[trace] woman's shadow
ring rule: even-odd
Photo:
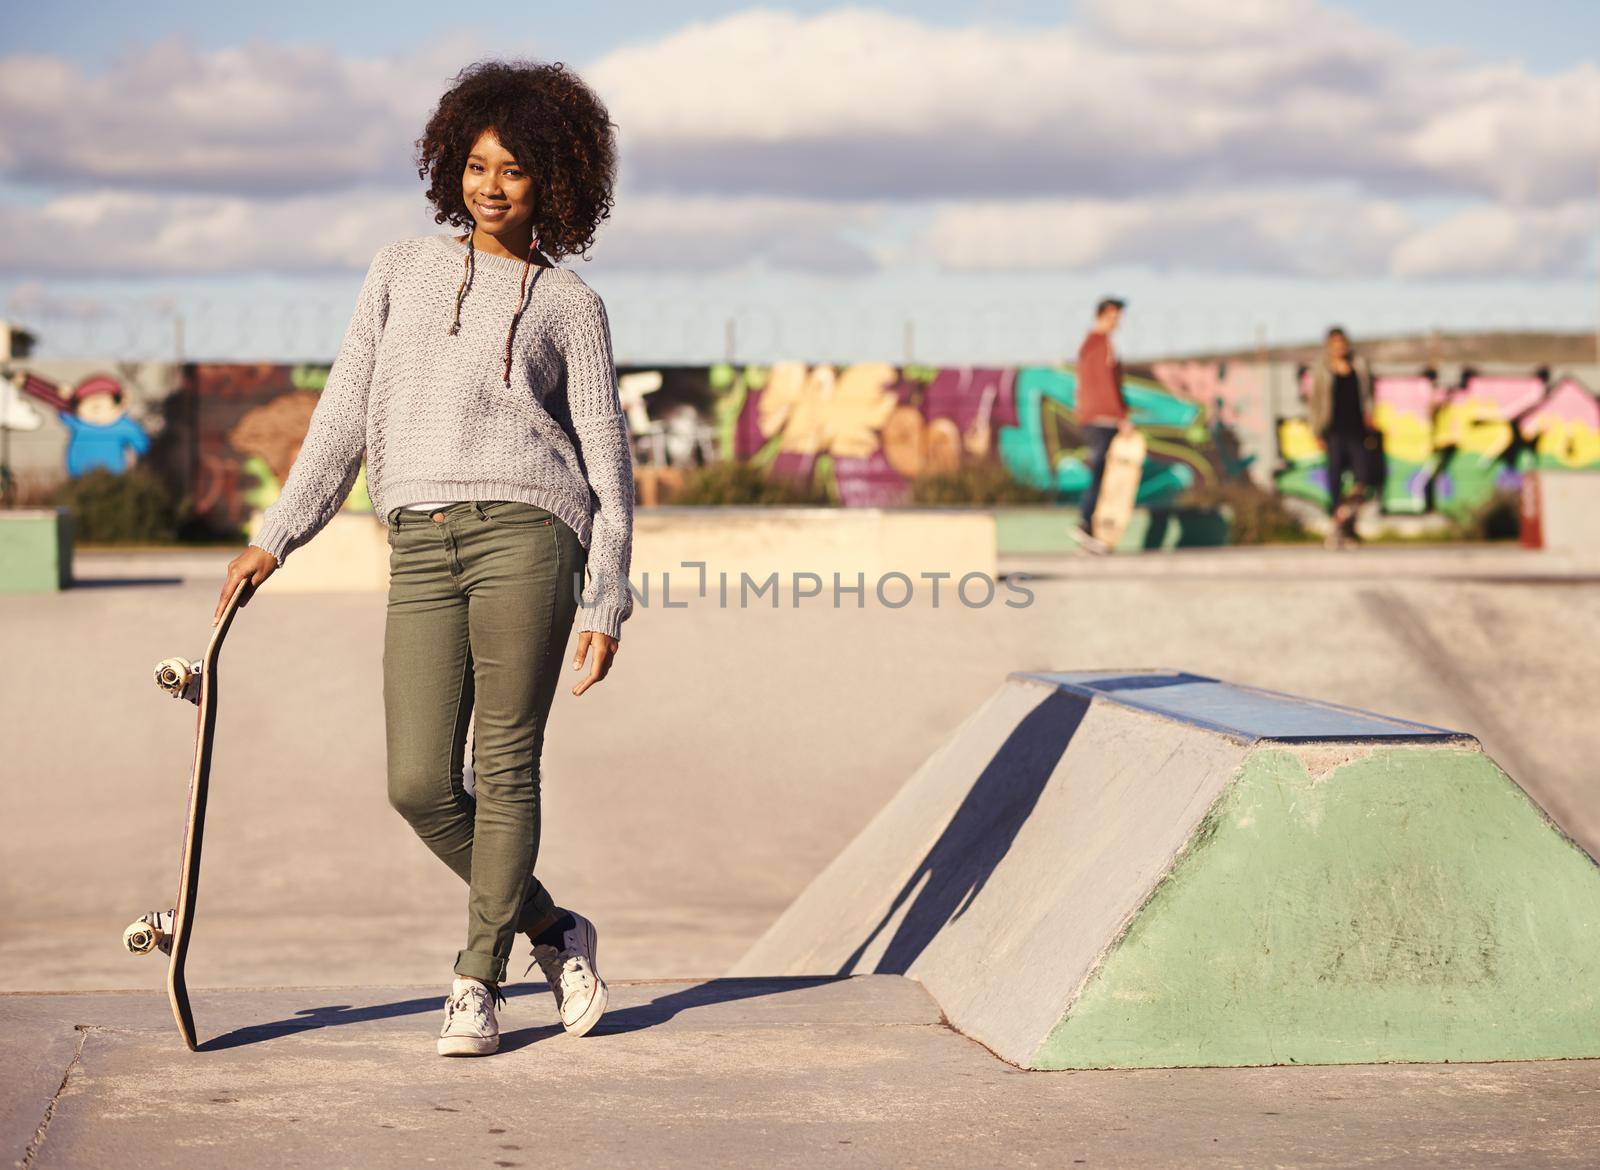
[[[660,1026],[684,1010],[797,991],[839,981],[837,976],[804,977],[713,979],[669,991],[646,1003],[610,1011],[595,1028],[591,1036],[620,1035]],[[433,995],[359,1007],[346,1004],[333,1004],[296,1011],[292,1017],[236,1029],[199,1044],[199,1051],[212,1052],[261,1043],[324,1028],[345,1026],[442,1011],[443,996]],[[502,1034],[500,1051],[505,1053],[564,1033],[559,1023],[513,1029]],[[535,983],[505,989],[508,1000],[549,994],[546,987]]]

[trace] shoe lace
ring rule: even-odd
[[[490,1019],[490,1005],[503,1006],[506,1001],[503,992],[498,984],[475,983],[446,999],[446,1025],[447,1029],[458,1013],[468,1013],[472,1024],[479,1030],[487,1029]]]
[[[593,974],[586,957],[579,952],[567,952],[562,964],[561,977],[562,982],[568,985],[570,990],[588,991],[592,985]],[[575,983],[576,987],[570,987]]]
[[[581,951],[573,950],[557,951],[554,947],[534,946],[533,958],[524,974],[530,974],[535,965],[540,967],[560,1003],[573,992],[587,992],[592,986],[593,974],[586,957]]]

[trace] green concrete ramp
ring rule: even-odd
[[[1053,1069],[1600,1057],[1600,870],[1467,735],[1174,671],[1014,674],[940,748],[736,966],[734,975],[902,973],[924,982],[953,1025],[1020,1067]]]

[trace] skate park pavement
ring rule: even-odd
[[[516,985],[505,1019],[509,1050],[490,1061],[439,1061],[431,1046],[465,895],[388,807],[383,785],[382,594],[260,594],[241,614],[227,646],[202,899],[189,975],[206,1049],[184,1052],[160,989],[164,965],[122,953],[120,931],[137,914],[169,905],[193,733],[192,717],[148,681],[156,660],[200,649],[229,553],[79,553],[80,587],[59,595],[0,598],[8,659],[0,696],[12,733],[3,770],[8,823],[0,998],[7,1020],[6,1137],[22,1165],[141,1165],[278,1164],[533,1164],[556,1109],[573,1154],[601,1164],[902,1165],[1587,1164],[1600,1064],[1587,1062],[1023,1073],[949,1028],[918,983],[898,977],[718,981],[1008,672],[1154,664],[1307,695],[1469,733],[1592,855],[1600,845],[1600,803],[1591,788],[1600,730],[1585,709],[1600,651],[1600,599],[1584,567],[1516,549],[1374,549],[1343,557],[1311,548],[1104,559],[1014,558],[1001,571],[1033,574],[1031,606],[828,606],[644,608],[628,623],[613,676],[582,698],[558,692],[544,755],[545,828],[539,870],[556,897],[596,919],[615,1006],[596,1037],[561,1036],[542,984]]]
[[[1596,1062],[1023,1073],[948,1028],[919,984],[893,975],[844,979],[626,983],[615,988],[612,1009],[595,1033],[578,1040],[561,1034],[548,993],[514,987],[503,1020],[503,1052],[489,1059],[447,1060],[432,1056],[430,1032],[440,1001],[435,988],[286,989],[198,993],[194,1003],[205,1041],[191,1054],[177,1040],[164,996],[147,992],[0,997],[8,1087],[4,1114],[7,1144],[27,1170],[57,1167],[422,1166],[538,1167],[557,1159],[579,1165],[662,1167],[949,1166],[1592,1165]]]

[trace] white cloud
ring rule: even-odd
[[[623,181],[615,214],[598,235],[597,267],[720,272],[749,265],[838,274],[868,271],[894,257],[873,236],[891,206],[932,210],[936,226],[915,244],[954,269],[1080,268],[1111,263],[1291,273],[1441,276],[1463,273],[1571,274],[1594,262],[1584,235],[1600,150],[1600,68],[1588,64],[1553,75],[1414,46],[1319,0],[1087,0],[1073,20],[1046,29],[986,23],[954,28],[864,8],[819,13],[749,10],[615,50],[581,68],[620,124]],[[0,206],[8,243],[0,270],[28,274],[126,275],[361,268],[384,239],[434,229],[409,160],[427,113],[454,73],[485,48],[465,35],[394,58],[353,60],[319,47],[255,42],[216,51],[169,39],[128,51],[100,71],[41,54],[0,57],[0,174],[36,200]],[[1427,222],[1414,209],[1421,197],[1470,204],[1445,222]]]
[[[1556,208],[1467,207],[1441,220],[1425,220],[1401,201],[1336,194],[1267,190],[1112,200],[987,201],[943,206],[910,251],[927,251],[945,267],[957,271],[1086,270],[1114,263],[1133,263],[1159,270],[1266,273],[1325,278],[1390,276],[1405,279],[1472,277],[1571,277],[1595,270],[1595,241],[1600,232],[1600,202],[1575,200]]]
[[[250,272],[295,273],[365,269],[377,249],[391,238],[420,233],[430,224],[419,197],[398,197],[389,192],[362,190],[265,202],[236,197],[169,196],[137,191],[97,190],[53,199],[40,206],[0,206],[0,233],[8,242],[4,267],[12,272],[51,277],[198,275]]]
[[[762,196],[733,197],[622,194],[594,252],[597,267],[660,271],[674,269],[704,272],[736,268],[757,260],[777,269],[839,275],[868,272],[879,266],[875,254],[852,237],[868,230],[880,219],[883,209],[868,203],[849,204]]]
[[[1043,29],[987,24],[948,28],[877,10],[842,9],[810,16],[761,9],[738,13],[606,54],[581,70],[609,104],[622,132],[625,175],[642,189],[836,198],[939,198],[1115,194],[1344,178],[1382,193],[1483,194],[1516,202],[1554,204],[1591,190],[1600,142],[1600,70],[1591,64],[1542,78],[1515,64],[1485,64],[1415,47],[1316,0],[1094,0],[1077,21]],[[315,46],[258,42],[206,52],[173,38],[130,50],[96,72],[54,57],[18,54],[0,60],[0,166],[13,179],[64,190],[74,183],[108,182],[176,192],[281,195],[412,180],[408,164],[425,116],[456,70],[484,49],[464,35],[397,58],[351,59]]]
[[[1107,1],[1090,7],[1083,22],[1044,29],[995,26],[941,27],[887,13],[846,8],[809,17],[760,9],[689,27],[658,41],[614,51],[586,69],[623,128],[633,180],[649,188],[765,191],[828,197],[943,198],[1004,195],[1114,194],[1342,179],[1381,194],[1480,195],[1549,205],[1592,189],[1589,161],[1600,154],[1600,70],[1588,65],[1540,78],[1515,65],[1475,65],[1452,53],[1421,50],[1314,0],[1252,0],[1244,5],[1207,0]]]
[[[170,196],[138,191],[99,190],[61,197],[37,206],[0,205],[0,234],[9,241],[2,270],[39,277],[217,275],[244,271],[295,274],[364,269],[378,248],[392,239],[446,231],[434,223],[423,197],[370,188],[267,202],[237,197]],[[776,268],[834,274],[861,272],[877,266],[873,255],[850,237],[875,221],[876,208],[757,197],[730,199],[623,195],[595,253],[597,268],[713,272],[761,260]]]
[[[1334,195],[1265,190],[1261,191],[1112,200],[991,201],[942,207],[913,250],[926,250],[948,268],[959,270],[1074,270],[1114,263],[1138,263],[1161,269],[1188,269],[1338,276],[1376,275],[1385,271],[1392,248],[1412,230],[1411,217],[1395,202]]]
[[[1595,241],[1600,232],[1600,206],[1593,202],[1575,201],[1556,208],[1527,211],[1500,207],[1469,208],[1413,235],[1396,248],[1392,265],[1393,274],[1402,278],[1576,276],[1595,270]]]
[[[321,47],[251,41],[241,46],[202,52],[181,39],[171,38],[127,50],[101,71],[91,72],[57,57],[19,54],[0,59],[0,166],[14,179],[64,193],[76,186],[106,183],[186,194],[219,192],[279,195],[336,189],[406,174],[411,148],[432,106],[453,75],[469,58],[466,40],[432,44],[416,54],[392,59],[350,59]]]
[[[1532,78],[1513,66],[1488,67],[1466,72],[1452,79],[1430,117],[1420,122],[1407,140],[1406,149],[1425,171],[1458,177],[1464,185],[1518,204],[1549,206],[1595,190],[1600,159],[1600,69],[1592,63],[1551,78]]]

